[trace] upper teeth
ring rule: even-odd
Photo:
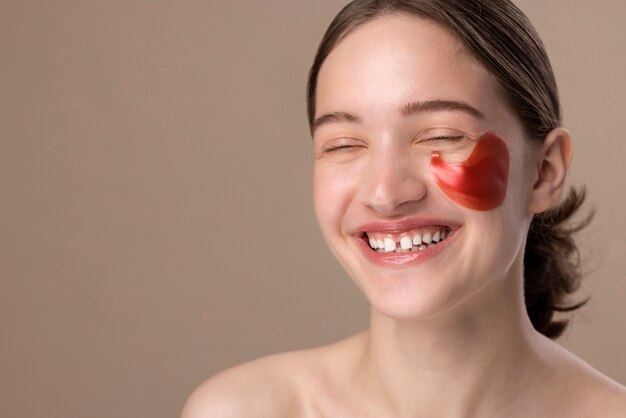
[[[422,250],[439,242],[444,240],[449,234],[449,229],[446,227],[430,227],[419,231],[415,230],[400,234],[398,237],[391,234],[368,232],[369,243],[371,248],[380,252],[387,253],[394,252],[415,251]]]

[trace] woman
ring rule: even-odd
[[[191,396],[182,417],[626,417],[626,390],[550,340],[561,334],[567,323],[553,320],[554,311],[577,308],[566,300],[579,284],[578,268],[570,258],[576,251],[568,229],[561,224],[580,206],[583,196],[573,191],[560,204],[572,151],[570,134],[562,127],[555,80],[540,40],[524,15],[509,0],[353,0],[331,23],[319,49],[309,77],[308,109],[315,156],[314,197],[317,219],[330,249],[372,304],[369,330],[329,346],[267,357],[227,370],[207,381]]]

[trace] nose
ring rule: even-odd
[[[423,172],[420,162],[404,150],[397,150],[371,156],[366,168],[366,172],[359,186],[359,193],[361,203],[371,208],[383,216],[391,217],[404,215],[421,204],[426,195],[426,185],[424,181]]]

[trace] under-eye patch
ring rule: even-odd
[[[431,168],[437,184],[447,197],[459,204],[471,209],[482,211],[487,211],[497,208],[504,200],[507,188],[509,165],[509,152],[506,144],[496,133],[488,132],[480,138],[468,158],[460,162],[451,163],[438,151],[433,152],[431,158]]]

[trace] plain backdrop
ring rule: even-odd
[[[346,1],[335,0],[69,1],[0,0],[0,416],[15,418],[177,417],[189,393],[208,376],[229,366],[267,354],[325,344],[365,329],[369,312],[366,301],[334,261],[321,238],[312,212],[311,183],[312,154],[305,113],[305,86],[307,73],[323,31]],[[546,43],[559,83],[567,127],[574,133],[575,155],[570,183],[588,186],[589,199],[598,212],[594,225],[579,236],[587,275],[580,296],[592,296],[588,306],[573,316],[573,325],[560,342],[607,375],[626,384],[626,278],[626,199],[624,195],[626,133],[626,2],[619,0],[518,0],[518,5],[531,17]]]

